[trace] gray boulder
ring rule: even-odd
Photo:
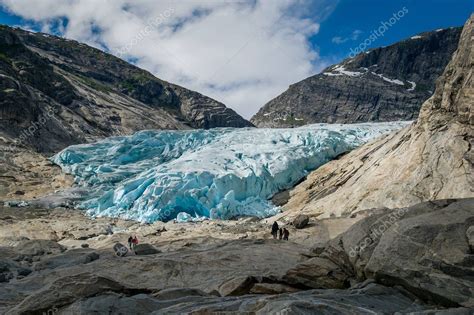
[[[303,229],[309,222],[309,216],[305,215],[298,215],[292,222],[293,226],[298,229]]]
[[[347,273],[336,264],[327,258],[315,257],[297,265],[288,271],[284,278],[287,283],[292,284],[303,285],[310,288],[320,289],[321,288],[336,288],[341,289],[349,287],[349,280],[351,275]]]

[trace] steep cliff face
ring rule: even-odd
[[[326,69],[321,73],[294,84],[285,92],[265,105],[251,120],[257,127],[288,127],[320,122],[335,123],[348,123],[374,121],[412,120],[417,118],[422,103],[433,94],[436,80],[444,70],[458,44],[461,28],[451,28],[421,34],[387,47],[374,49],[343,61]]]
[[[143,129],[179,129],[225,127],[244,127],[253,125],[224,105],[205,96],[159,79],[149,73],[115,57],[81,43],[52,36],[0,26],[0,134],[8,140],[32,148],[40,152],[50,152],[59,150],[70,144],[81,143],[103,137],[128,133]]]
[[[365,209],[380,207],[388,207],[393,208],[409,206],[419,202],[438,199],[474,197],[474,80],[473,76],[474,56],[474,13],[464,26],[458,48],[436,85],[436,91],[432,97],[423,104],[418,121],[405,129],[363,146],[338,160],[329,163],[310,174],[306,180],[292,191],[289,202],[285,206],[287,216],[302,212],[324,216],[348,214]]]

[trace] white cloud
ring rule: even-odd
[[[346,37],[336,36],[332,38],[332,42],[336,44],[342,44],[350,40],[354,41],[358,39],[359,37],[363,32],[360,30],[354,30],[351,34],[351,35]]]
[[[348,37],[342,38],[344,37],[337,36],[332,38],[332,42],[336,44],[342,44],[348,41],[349,39]]]
[[[220,100],[247,118],[254,114],[262,105],[285,90],[288,86],[317,72],[326,66],[307,39],[318,32],[320,23],[335,7],[337,1],[323,0],[308,1],[302,0],[205,1],[103,0],[0,0],[8,10],[26,19],[40,24],[45,32],[49,32],[62,19],[69,21],[60,31],[65,37],[75,39],[103,49],[127,59],[133,59],[137,65],[150,71],[160,78],[184,86]]]

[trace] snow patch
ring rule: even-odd
[[[416,83],[412,81],[406,81],[411,84],[411,86],[408,90],[407,88],[407,91],[414,91],[416,87]]]
[[[420,39],[424,37],[417,35],[416,36],[412,36],[411,39]]]
[[[334,73],[328,72],[324,72],[323,75],[330,76],[340,76],[343,74],[339,73]]]
[[[361,72],[350,71],[346,70],[343,66],[339,65],[335,65],[337,66],[334,66],[332,71],[337,73],[327,72],[323,73],[324,75],[331,76],[338,76],[345,75],[353,77],[358,77],[364,74]]]
[[[381,78],[385,81],[391,83],[399,85],[406,85],[401,80],[395,79],[391,79],[386,77],[381,74],[378,74],[374,72],[371,72],[372,74],[377,76]]]

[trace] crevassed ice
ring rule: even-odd
[[[268,199],[278,192],[291,187],[309,172],[339,155],[383,134],[404,127],[408,122],[341,125],[316,124],[293,129],[263,129],[247,128],[243,129],[223,128],[208,130],[170,131],[142,131],[130,136],[108,138],[95,143],[68,147],[52,158],[65,172],[75,175],[77,185],[87,186],[89,193],[79,207],[94,216],[111,216],[150,222],[158,220],[165,221],[172,219],[188,220],[201,218],[226,219],[243,216],[267,217],[280,211]]]

